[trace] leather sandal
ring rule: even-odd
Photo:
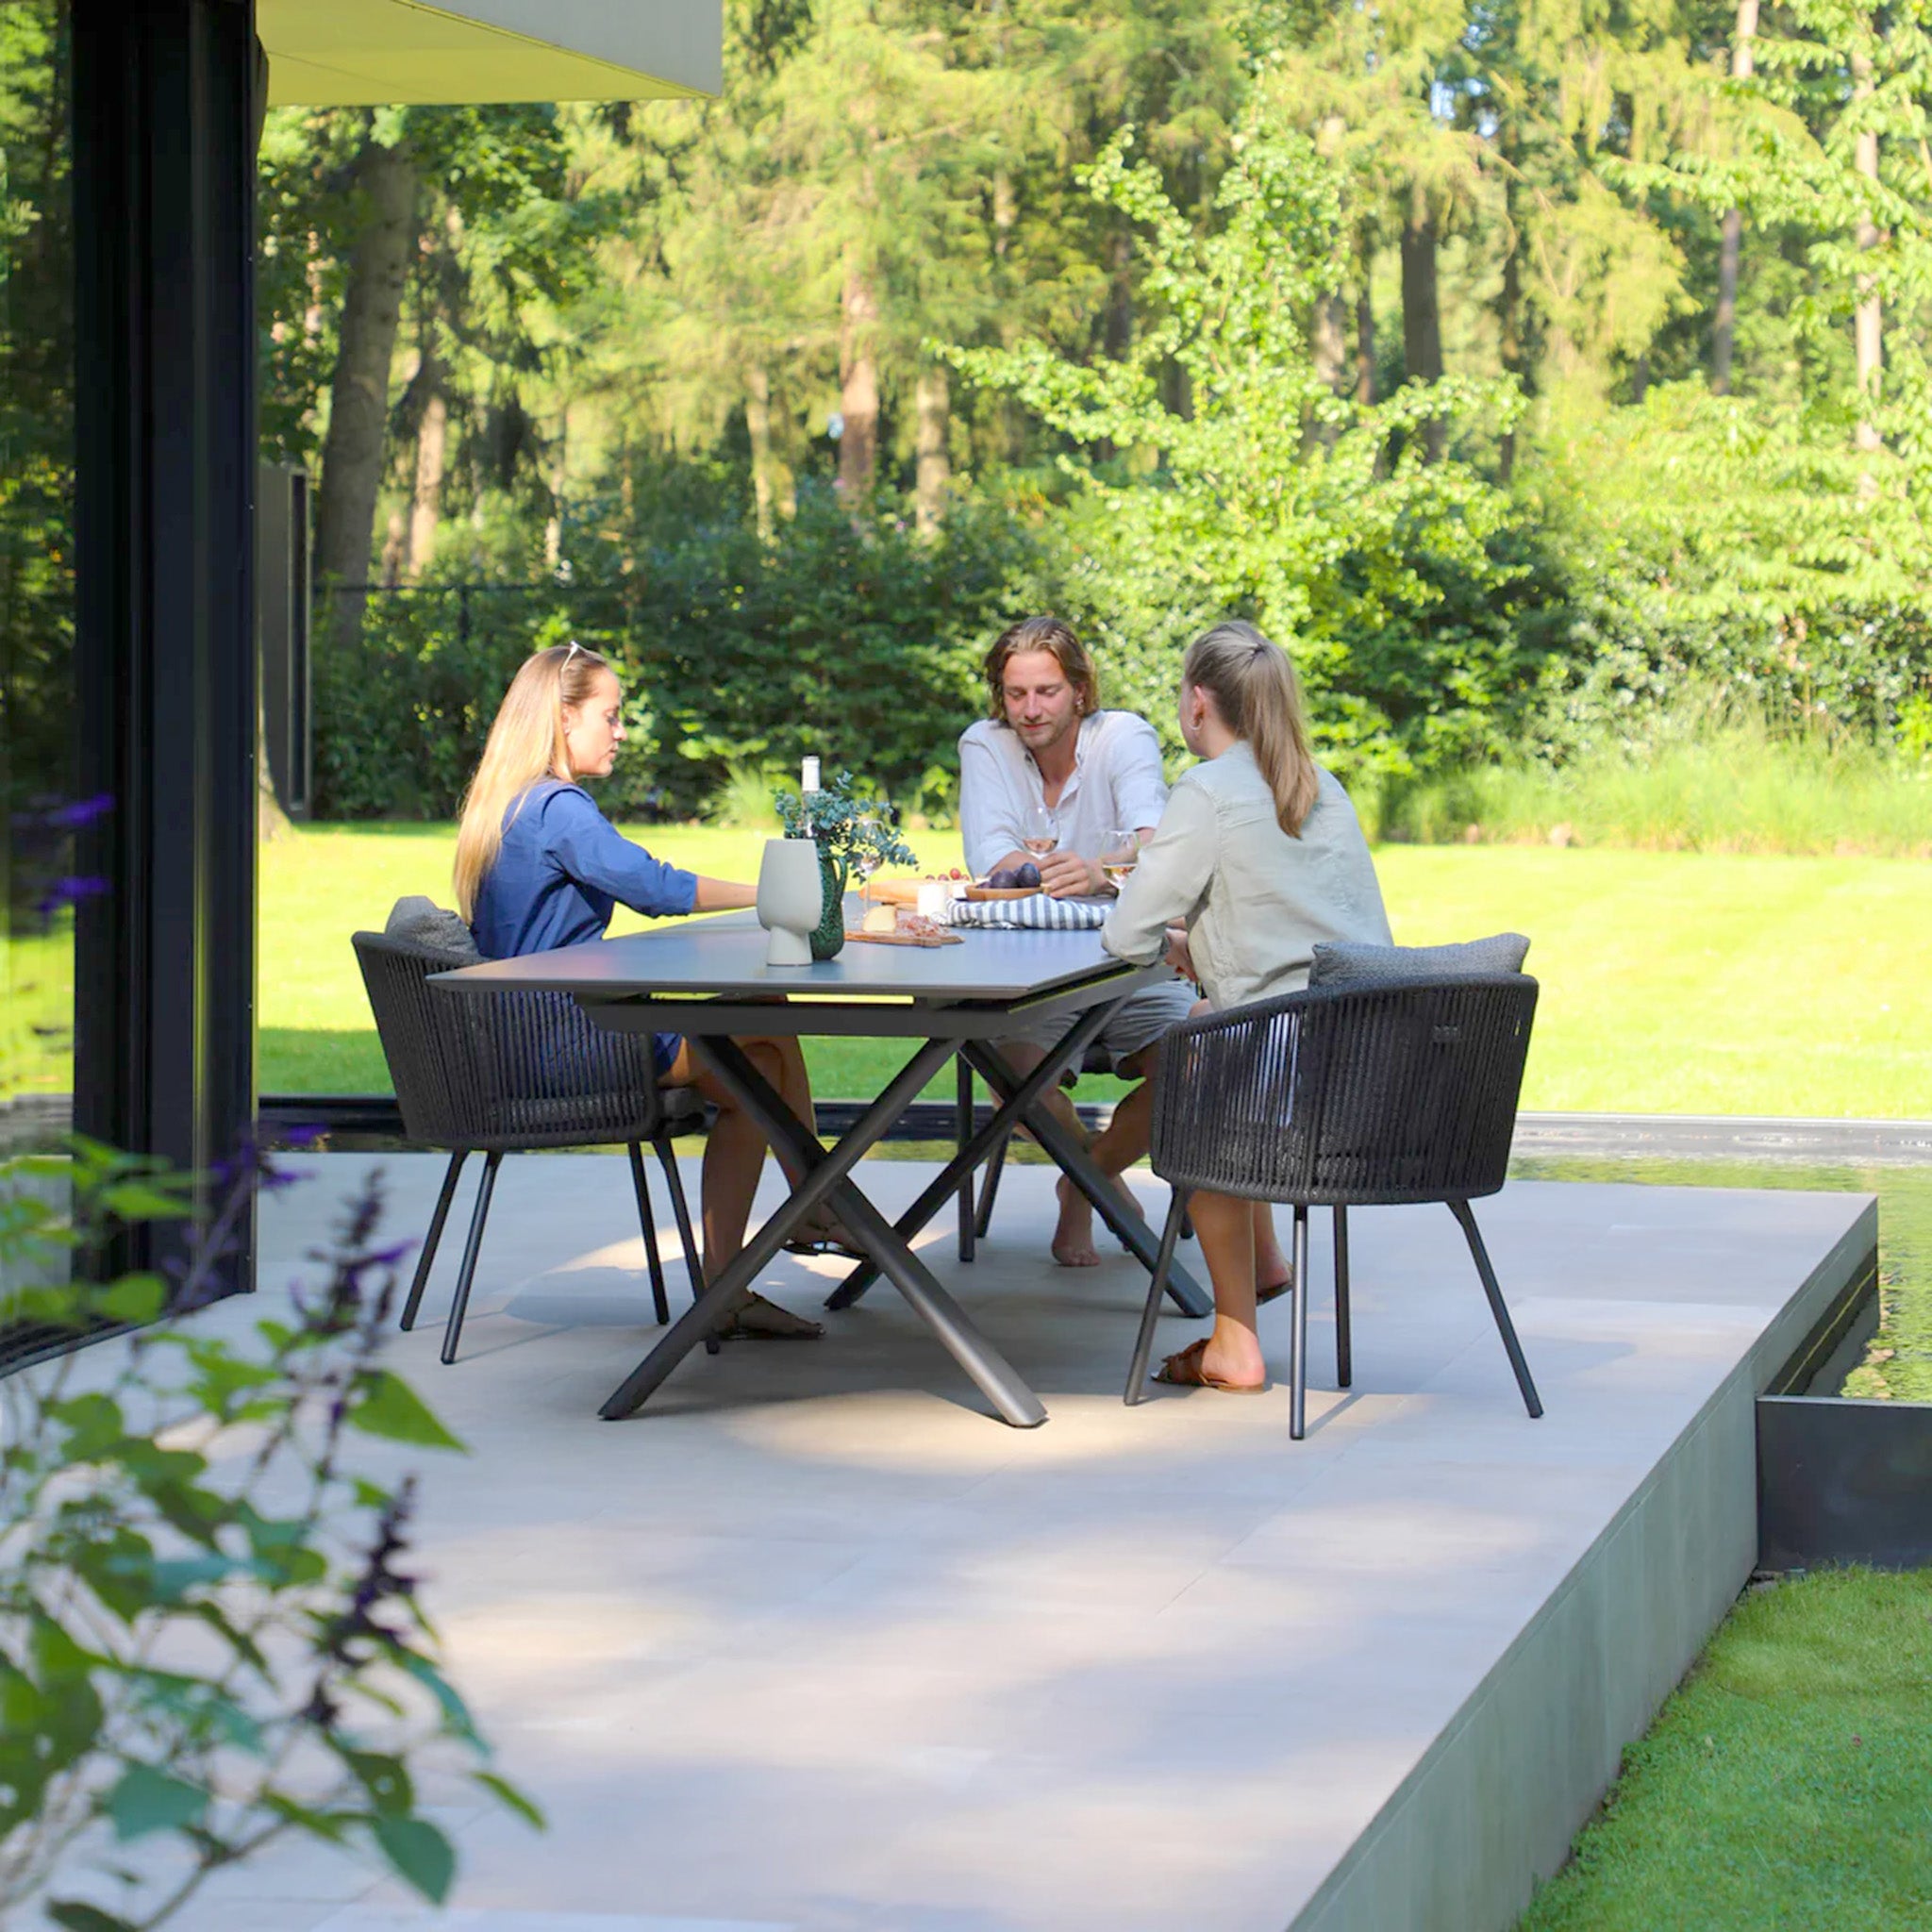
[[[715,1333],[722,1341],[800,1341],[820,1339],[824,1332],[822,1324],[801,1317],[756,1293],[750,1293]]]
[[[1290,1271],[1280,1281],[1257,1288],[1256,1300],[1257,1307],[1267,1304],[1289,1294],[1294,1285],[1291,1266]]]
[[[1266,1380],[1257,1385],[1234,1384],[1208,1374],[1202,1365],[1211,1338],[1202,1338],[1166,1358],[1150,1379],[1156,1382],[1187,1387],[1195,1387],[1234,1393],[1266,1393],[1270,1386]]]

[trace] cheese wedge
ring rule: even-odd
[[[893,933],[897,930],[898,917],[897,908],[888,905],[872,907],[866,911],[861,930],[871,933]]]

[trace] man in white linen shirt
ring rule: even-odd
[[[1099,861],[1111,832],[1124,829],[1145,841],[1158,822],[1167,798],[1158,738],[1146,721],[1130,712],[1100,709],[1095,666],[1071,627],[1051,615],[1026,619],[1003,634],[985,658],[990,715],[968,728],[959,739],[961,830],[967,863],[974,877],[1030,862],[1039,866],[1043,889],[1058,898],[1109,893]],[[1148,1152],[1152,1106],[1151,1076],[1158,1040],[1191,1011],[1195,992],[1176,977],[1135,994],[1109,1020],[1099,1041],[1118,1075],[1140,1083],[1117,1105],[1110,1125],[1091,1145],[1095,1161],[1111,1179]],[[1063,1266],[1095,1265],[1091,1203],[1063,1176],[1052,1256]],[[1000,1042],[1003,1053],[1022,1074],[1037,1065],[1065,1027],[1063,1021],[1047,1023]],[[1042,858],[1024,850],[1029,810],[1050,810],[1059,843]],[[1077,1133],[1078,1119],[1063,1092],[1054,1089],[1049,1105]]]

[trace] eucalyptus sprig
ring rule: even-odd
[[[881,865],[917,866],[917,856],[897,834],[898,810],[888,799],[860,791],[852,773],[841,769],[812,796],[808,811],[803,797],[793,791],[780,791],[774,802],[788,839],[813,838],[824,852],[843,867],[862,852],[875,856]]]

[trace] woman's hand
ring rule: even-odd
[[[1167,927],[1164,962],[1186,978],[1198,985],[1198,976],[1191,958],[1188,930],[1185,926],[1174,925]]]

